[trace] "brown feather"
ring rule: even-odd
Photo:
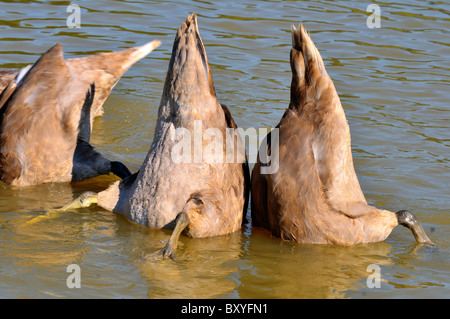
[[[198,163],[193,160],[189,163],[177,163],[172,160],[172,150],[176,142],[171,137],[175,129],[183,128],[188,130],[193,140],[196,119],[202,122],[202,134],[209,128],[218,128],[225,142],[228,133],[226,128],[237,127],[227,107],[220,104],[217,99],[205,49],[199,33],[195,13],[182,24],[178,30],[175,38],[159,109],[154,139],[146,158],[134,180],[129,180],[111,185],[109,189],[98,194],[98,205],[122,213],[135,222],[154,228],[172,228],[178,214],[183,211],[189,215],[190,222],[186,230],[186,234],[193,237],[204,237],[232,233],[240,228],[248,199],[249,172],[245,173],[246,165],[241,162],[225,163],[209,163],[204,158]],[[202,146],[203,152],[209,144],[207,141],[203,141]],[[222,146],[225,151],[226,142]],[[234,136],[238,141],[241,137]]]
[[[0,70],[0,91],[1,93],[16,76],[19,72],[17,70],[1,69]]]
[[[292,27],[293,46],[290,56],[292,73],[291,94],[291,101],[279,124],[279,145],[271,145],[273,151],[276,146],[279,153],[279,169],[275,174],[261,175],[259,159],[253,170],[252,177],[252,220],[255,226],[264,227],[282,239],[308,243],[322,243],[346,245],[384,240],[398,223],[394,213],[377,209],[367,205],[354,170],[350,141],[350,130],[336,90],[326,71],[320,54],[301,24],[298,30]]]
[[[71,182],[74,155],[81,115],[81,110],[86,98],[86,93],[95,86],[94,106],[90,105],[91,113],[91,130],[93,118],[120,77],[132,64],[150,52],[159,42],[155,41],[143,46],[121,51],[74,59],[64,60],[61,44],[57,44],[41,56],[24,74],[20,81],[13,78],[3,91],[0,100],[0,179],[7,183],[22,186],[51,182]]]

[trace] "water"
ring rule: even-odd
[[[150,261],[144,258],[164,245],[159,241],[168,239],[170,231],[153,230],[131,223],[122,216],[94,207],[58,215],[28,226],[24,223],[54,208],[58,208],[85,190],[101,191],[116,179],[108,176],[73,184],[52,184],[21,188],[0,184],[0,298],[380,298],[450,298],[449,261],[450,115],[448,101],[450,66],[450,4],[441,1],[377,2],[381,9],[381,28],[369,29],[366,24],[368,3],[353,3],[349,1],[241,1],[213,3],[206,1],[78,1],[73,2],[81,5],[81,29],[69,29],[66,25],[68,1],[0,1],[0,68],[19,68],[33,62],[53,44],[62,42],[66,58],[121,49],[159,39],[163,43],[158,49],[132,67],[120,81],[106,102],[104,116],[95,120],[92,142],[107,157],[125,162],[132,171],[137,171],[151,144],[159,102],[176,30],[190,12],[196,12],[212,71],[219,100],[228,105],[239,127],[271,128],[277,124],[289,102],[291,26],[302,21],[321,53],[328,71],[339,93],[351,130],[355,168],[368,203],[393,211],[407,208],[416,213],[430,237],[439,247],[435,249],[415,246],[413,237],[407,229],[398,227],[385,242],[347,247],[296,244],[284,242],[248,225],[233,235],[204,239],[193,239],[182,237],[176,260]],[[66,267],[77,263],[81,269],[81,289],[68,289]],[[369,288],[367,267],[372,264],[380,265],[381,288]]]

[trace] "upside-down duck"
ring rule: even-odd
[[[84,57],[64,60],[62,46],[58,43],[41,56],[34,64],[28,66],[17,72],[4,70],[0,74],[3,80],[9,81],[0,95],[0,181],[18,186],[36,185],[41,183],[78,181],[112,172],[122,179],[132,174],[122,162],[108,160],[95,150],[89,143],[94,117],[103,114],[102,105],[121,76],[136,62],[147,55],[161,43],[153,41],[142,46],[114,52],[101,53]]]
[[[394,227],[401,225],[408,227],[413,233],[417,242],[431,244],[420,223],[411,212],[404,210],[395,213],[368,205],[359,184],[353,163],[350,140],[350,130],[339,98],[332,81],[327,73],[321,56],[304,28],[301,24],[298,30],[292,26],[292,48],[290,54],[290,61],[292,72],[290,103],[277,126],[278,141],[272,142],[272,131],[267,137],[267,147],[259,154],[270,154],[271,159],[278,159],[278,171],[272,174],[262,174],[260,170],[268,164],[259,158],[252,172],[252,191],[251,212],[253,225],[267,229],[274,235],[285,240],[303,243],[349,245],[382,241],[386,239]]]
[[[160,104],[154,138],[149,151],[139,171],[126,179],[114,183],[106,190],[99,193],[86,192],[61,209],[65,210],[88,206],[94,203],[106,209],[122,213],[132,221],[153,228],[174,230],[167,244],[158,254],[174,258],[179,236],[183,231],[186,236],[198,238],[229,234],[240,229],[247,210],[250,178],[244,147],[235,122],[226,106],[220,104],[217,98],[204,46],[198,28],[196,15],[192,13],[177,31]],[[213,138],[202,138],[210,131],[220,132]],[[191,146],[191,141],[199,137],[201,144]],[[216,139],[224,141],[212,147],[211,143]],[[180,150],[184,157],[185,161],[179,161]],[[215,157],[212,150],[224,156]],[[178,147],[187,141],[185,149]],[[233,159],[225,158],[232,153]]]

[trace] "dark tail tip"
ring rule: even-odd
[[[78,131],[78,136],[77,138],[89,143],[91,132],[91,108],[93,104],[95,93],[95,83],[92,83],[87,91],[84,103],[82,107],[80,117]]]
[[[113,173],[120,178],[123,179],[132,175],[128,168],[122,163],[117,161],[111,161],[111,172]]]

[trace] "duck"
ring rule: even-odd
[[[199,32],[196,13],[192,13],[177,31],[174,43],[158,112],[154,138],[149,151],[139,171],[121,181],[117,181],[105,190],[98,193],[85,192],[61,209],[65,211],[96,204],[104,209],[123,214],[132,222],[156,229],[173,229],[172,233],[165,247],[154,254],[161,256],[174,258],[180,234],[194,238],[200,238],[225,235],[235,232],[240,229],[245,220],[250,190],[250,175],[247,158],[236,124],[228,107],[218,101],[204,45]],[[218,133],[215,138],[222,136],[222,142],[214,145],[218,154],[226,155],[212,158],[208,155],[212,140],[201,136],[211,130]],[[182,162],[178,158],[181,143],[187,141],[186,154]],[[201,143],[191,149],[195,152],[190,152],[193,135],[195,140],[200,135]],[[236,155],[225,159],[229,154]]]
[[[113,173],[122,179],[132,174],[122,162],[108,160],[93,148],[89,142],[94,118],[103,114],[103,103],[121,77],[133,64],[147,55],[161,44],[156,40],[143,45],[115,52],[107,52],[71,59],[64,59],[62,44],[58,43],[45,52],[36,62],[18,71],[2,72],[2,79],[11,78],[0,94],[0,180],[7,184],[18,186],[29,186],[47,183],[70,182],[79,181],[105,174]]]
[[[269,160],[259,155],[252,171],[251,184],[251,216],[253,227],[267,230],[274,236],[283,240],[301,243],[340,245],[346,246],[384,241],[396,226],[401,225],[410,229],[418,243],[433,245],[417,218],[412,212],[405,210],[394,212],[377,208],[368,204],[361,189],[354,167],[351,149],[350,129],[342,106],[334,85],[326,70],[320,54],[304,27],[300,24],[298,30],[295,26],[291,27],[292,45],[290,53],[290,63],[292,74],[289,104],[276,128],[276,135],[273,130],[266,137],[265,149],[260,149],[259,154],[271,154],[270,161],[278,161],[277,170],[267,175],[264,170]]]
[[[3,91],[10,82],[16,77],[19,72],[18,70],[6,69],[0,69],[0,92],[4,92]]]

